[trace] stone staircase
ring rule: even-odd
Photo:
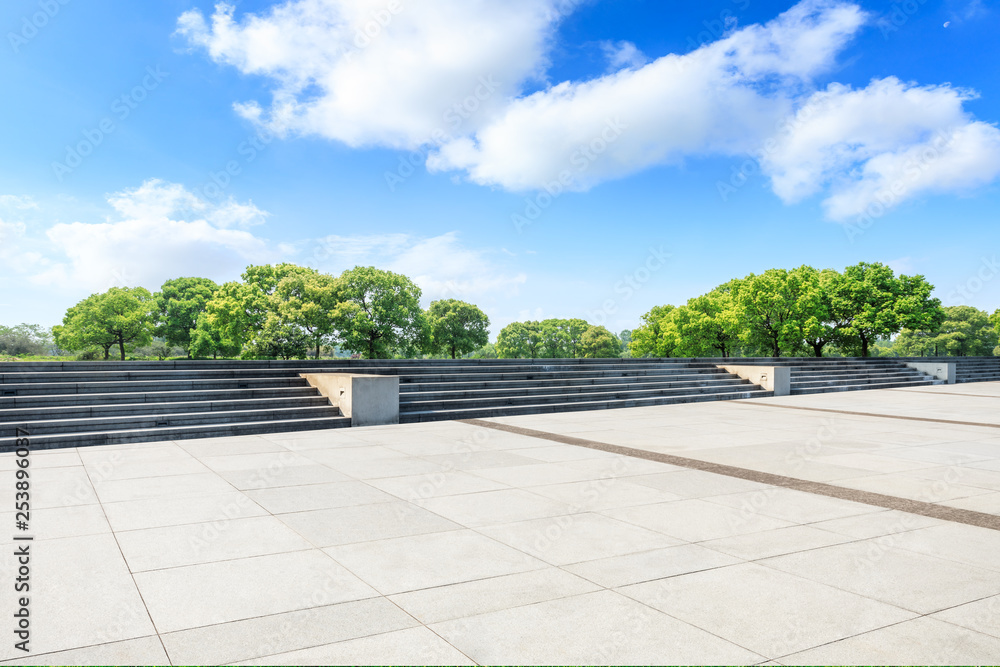
[[[947,360],[956,363],[956,383],[988,381],[1000,381],[1000,357],[952,357]]]
[[[790,394],[794,395],[872,389],[884,389],[942,384],[943,382],[907,366],[902,362],[890,359],[873,358],[862,360],[840,360],[834,359],[809,363],[804,362],[793,365],[791,369],[791,387]]]
[[[400,376],[400,422],[410,422],[584,410],[766,396],[771,394],[708,363],[690,363],[685,360],[569,360],[405,360],[108,362],[0,363],[0,452],[13,449],[17,427],[27,431],[34,448],[80,446],[269,433],[347,427],[351,422],[301,377],[301,372],[344,372]]]

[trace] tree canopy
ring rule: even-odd
[[[149,343],[152,339],[155,317],[156,303],[149,291],[141,287],[130,288],[112,287],[107,292],[91,295],[68,310],[62,325],[53,328],[53,334],[60,348],[78,350],[97,347],[103,350],[105,359],[109,359],[111,346],[118,346],[121,360],[125,360],[126,349]]]
[[[485,313],[476,306],[456,299],[448,299],[431,302],[427,315],[431,339],[430,348],[433,353],[450,354],[452,359],[471,352],[484,346],[489,342],[489,319]]]

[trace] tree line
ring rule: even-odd
[[[992,322],[987,314],[967,306],[943,308],[925,277],[900,275],[884,264],[863,262],[838,271],[830,269],[819,270],[806,265],[793,269],[771,269],[727,282],[681,306],[656,306],[643,316],[641,326],[631,332],[630,354],[640,357],[823,356],[824,350],[847,356],[867,357],[873,353],[912,356],[931,354],[991,354],[996,343],[1000,312],[994,313]]]
[[[367,358],[387,358],[420,354],[463,355],[488,343],[489,317],[475,305],[452,299],[434,301],[426,311],[420,308],[421,289],[406,276],[372,267],[355,267],[335,277],[306,267],[287,263],[246,267],[240,280],[219,285],[206,278],[189,277],[167,280],[155,295],[142,287],[114,287],[105,292],[89,296],[68,310],[61,325],[52,328],[55,342],[60,348],[77,351],[97,350],[108,360],[113,349],[123,361],[128,351],[149,343],[156,337],[183,350],[188,357],[211,358],[283,359],[304,358],[311,353],[318,358],[323,348],[332,345]]]

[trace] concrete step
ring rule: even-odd
[[[106,445],[173,440],[238,436],[350,427],[351,419],[344,417],[327,417],[322,418],[222,424],[130,430],[111,430],[100,432],[64,433],[29,437],[31,449],[46,449]],[[16,450],[16,439],[9,437],[0,437],[0,452],[10,452]]]
[[[815,387],[800,388],[792,387],[790,393],[793,395],[799,395],[831,392],[864,390],[875,389],[885,389],[920,386],[929,386],[941,383],[927,380],[917,380],[919,381],[876,383],[854,384],[843,384]]]
[[[400,413],[400,423],[407,423],[457,419],[482,418],[606,409],[663,405],[720,400],[730,400],[756,398],[772,396],[772,392],[760,390],[750,390],[725,394],[695,394],[628,400],[614,400],[586,402],[554,403],[550,404],[519,406],[508,406],[447,410],[428,410],[404,413]]]
[[[309,387],[305,378],[293,377],[285,378],[250,378],[210,380],[171,380],[120,382],[87,382],[83,383],[61,382],[14,384],[0,385],[0,398],[7,397],[37,395],[55,395],[100,393],[102,394],[146,392],[192,391],[254,389],[285,387]]]
[[[522,396],[420,400],[408,400],[400,403],[400,413],[420,412],[427,410],[457,410],[490,407],[560,404],[583,402],[634,400],[648,398],[693,395],[731,394],[735,392],[750,390],[756,386],[746,382],[719,386],[689,387],[670,389],[633,390],[566,393],[537,394]]]
[[[0,409],[14,409],[71,406],[83,406],[148,403],[209,401],[315,397],[319,395],[318,391],[310,386],[255,389],[240,389],[236,390],[123,392],[108,394],[94,393],[72,394],[34,395],[11,397],[0,397]]]
[[[46,435],[62,433],[78,433],[98,431],[149,429],[201,425],[325,418],[342,416],[338,408],[327,405],[311,407],[295,407],[271,409],[218,411],[214,412],[188,412],[148,415],[140,414],[99,417],[6,422],[0,425],[0,437],[14,437],[17,428],[35,435]]]
[[[147,415],[246,410],[266,410],[284,408],[329,406],[329,400],[321,395],[300,397],[212,401],[208,400],[185,402],[134,403],[83,405],[5,409],[0,409],[0,423],[57,419],[74,419],[139,415]]]
[[[528,390],[539,388],[568,387],[603,387],[615,385],[628,386],[649,384],[698,385],[710,382],[732,381],[735,376],[723,372],[717,373],[637,376],[633,377],[622,376],[588,377],[565,379],[493,381],[445,382],[425,382],[400,384],[400,395],[427,391],[440,392],[489,390],[510,391]]]
[[[400,392],[400,404],[416,401],[449,400],[471,398],[479,399],[540,396],[552,394],[595,393],[611,393],[627,391],[637,391],[687,389],[696,390],[703,387],[710,387],[722,389],[751,384],[746,380],[729,376],[723,379],[707,381],[665,382],[641,382],[567,385],[563,384],[546,384],[539,386],[518,383],[519,386],[504,388],[474,388],[482,385],[471,383],[474,387],[456,390],[440,391],[437,385],[431,384],[416,385],[405,392]]]

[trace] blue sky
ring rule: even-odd
[[[200,0],[125,3],[102,0],[8,0],[0,9],[0,81],[5,91],[0,139],[0,323],[58,323],[68,305],[115,284],[156,288],[166,279],[188,274],[232,281],[250,263],[293,261],[336,273],[359,263],[406,272],[422,286],[425,299],[457,297],[479,304],[491,317],[494,331],[517,318],[582,317],[616,330],[633,327],[652,305],[681,302],[735,276],[805,263],[822,268],[876,260],[929,278],[944,303],[1000,308],[1000,267],[996,266],[1000,163],[1000,49],[997,45],[1000,9],[988,2],[953,0],[900,3],[712,1],[440,0],[246,0],[229,5]]]

